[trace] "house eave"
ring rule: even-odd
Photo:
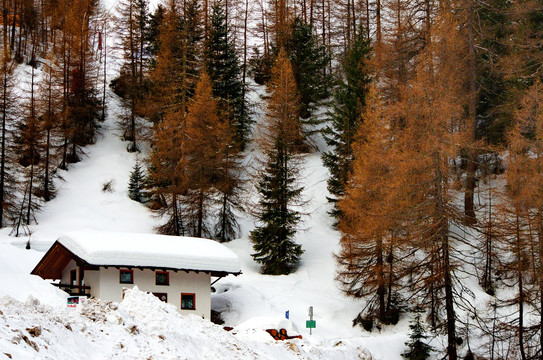
[[[223,277],[228,275],[232,275],[237,276],[241,274],[241,271],[236,272],[204,269],[184,268],[163,267],[151,266],[138,266],[132,265],[110,264],[106,265],[100,264],[93,264],[93,266],[107,268],[111,267],[115,268],[136,269],[143,270],[147,269],[155,271],[170,271],[179,272],[179,271],[200,273],[200,272],[209,274],[214,277]]]
[[[31,272],[31,274],[40,276],[44,279],[60,279],[62,276],[62,271],[70,260],[74,260],[82,269],[95,269],[95,267],[76,255],[57,240],[53,244]]]

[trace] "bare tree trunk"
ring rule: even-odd
[[[370,39],[370,5],[369,0],[367,0],[365,1],[366,19],[366,38],[369,39]]]
[[[2,19],[3,39],[3,48],[5,52],[8,48],[8,10],[9,12],[7,0],[2,0]]]
[[[32,198],[33,185],[34,177],[34,163],[32,158],[31,163],[29,185],[29,190],[28,203],[26,221],[26,225],[30,225],[31,221]]]
[[[477,96],[476,73],[476,59],[474,33],[473,8],[473,0],[466,0],[467,30],[467,37],[469,53],[468,67],[469,71],[469,92],[468,115],[467,124],[470,140],[474,143],[476,140],[476,120]],[[474,199],[476,166],[477,154],[472,145],[468,149],[464,203],[464,212],[466,224],[473,224],[477,221],[474,209]]]
[[[47,126],[46,135],[46,145],[45,164],[44,187],[44,201],[48,201],[51,200],[51,195],[49,190],[50,186],[50,173],[49,169],[50,165],[50,159],[51,137],[51,130],[50,125]],[[51,101],[49,97],[49,104],[50,102]]]
[[[204,195],[202,190],[200,190],[198,196],[197,220],[197,231],[196,236],[198,237],[202,237],[203,225],[203,205]]]
[[[447,216],[445,212],[443,194],[443,179],[441,169],[440,153],[435,153],[436,185],[436,191],[437,211],[440,224],[440,235],[443,266],[443,271],[445,294],[446,322],[447,322],[447,352],[449,360],[457,360],[456,340],[455,317],[453,294],[453,287],[451,275],[450,256],[449,252],[450,248],[448,233],[449,227]]]
[[[180,236],[184,235],[179,227],[179,213],[177,203],[177,198],[176,194],[172,194],[172,202],[173,212],[174,226],[176,236]]]
[[[356,11],[355,2],[356,1],[352,0],[351,10],[352,14],[352,19],[351,23],[352,27],[353,41],[356,36]],[[347,0],[349,1],[351,0]]]
[[[246,82],[247,68],[247,39],[248,17],[248,12],[249,0],[245,0],[244,28],[243,31],[243,53],[242,76],[242,90],[241,99],[243,103],[243,108],[245,112],[246,106],[246,94],[247,86]],[[245,150],[245,141],[242,141],[241,151]]]
[[[268,51],[269,49],[268,29],[267,22],[267,18],[264,3],[263,5],[263,0],[261,0],[260,7],[261,5],[261,13],[262,29],[263,33],[264,49],[264,54],[263,54],[265,59],[268,59],[269,55]]]
[[[31,218],[32,200],[32,196],[34,176],[34,168],[35,154],[36,150],[33,143],[30,149],[30,169],[29,190],[28,203],[26,221],[26,225],[30,225]],[[35,85],[34,76],[35,76],[34,71],[34,67],[32,67],[31,76],[31,95],[30,112],[31,110],[30,119],[31,123],[36,121],[35,114],[35,108],[34,83]]]
[[[228,197],[226,193],[223,193],[222,209],[222,213],[223,215],[221,220],[220,241],[221,242],[225,242],[226,240],[226,234],[227,218],[226,214],[227,208],[227,201]]]
[[[391,238],[388,257],[389,263],[389,271],[387,300],[387,304],[386,308],[388,312],[391,308],[392,298],[392,287],[394,279],[393,274],[394,255],[393,251],[395,243],[395,239],[394,234],[391,234]]]
[[[523,321],[524,315],[524,300],[523,277],[523,273],[522,269],[523,265],[523,260],[521,238],[519,212],[518,206],[517,205],[516,228],[516,246],[517,266],[518,288],[519,315],[518,324],[518,334],[519,348],[521,355],[521,360],[526,360],[526,357],[524,345],[524,325]]]
[[[107,79],[107,40],[106,31],[106,27],[104,24],[103,41],[103,48],[104,66],[103,83],[103,87],[102,108],[102,118],[103,122],[105,120],[106,106],[106,101]]]
[[[385,318],[385,307],[386,309],[385,300],[385,290],[386,292],[384,281],[384,275],[383,266],[384,268],[383,259],[383,241],[382,236],[378,236],[376,240],[376,256],[377,278],[378,285],[377,289],[377,293],[379,306],[379,320],[384,322]]]
[[[539,209],[538,212],[538,261],[539,265],[538,278],[540,309],[543,305],[543,222],[542,224],[543,209]],[[540,351],[543,351],[543,311],[540,311],[539,337]],[[543,353],[538,357],[543,360]]]
[[[486,228],[485,243],[485,263],[483,275],[483,279],[482,284],[484,289],[488,292],[492,287],[492,271],[493,263],[492,265],[493,242],[494,232],[492,215],[492,192],[490,187],[489,189],[489,201],[488,208],[489,206],[488,224]]]
[[[326,46],[326,13],[325,8],[326,10],[325,1],[326,0],[322,0],[322,45],[325,46]]]
[[[3,81],[2,118],[1,152],[0,161],[0,228],[4,227],[4,221],[3,223],[4,215],[5,190],[6,154],[6,139],[7,133],[6,129],[7,123],[7,98],[8,94],[7,90],[8,84],[8,77],[7,60],[5,57],[1,65],[3,68]],[[5,48],[3,53],[7,53],[8,50]]]
[[[381,0],[376,0],[376,50],[378,62],[380,60],[380,56],[382,47],[382,37],[381,16]]]
[[[350,34],[351,29],[350,25],[351,21],[351,9],[350,11],[351,1],[347,0],[347,7],[346,12],[347,10],[346,29],[346,36],[345,53],[347,53],[347,50],[351,48],[351,32]]]
[[[244,25],[244,29],[243,34],[244,39],[243,48],[243,56],[242,77],[242,81],[243,85],[242,94],[243,99],[245,99],[246,85],[247,63],[247,39],[248,17],[248,12],[249,0],[245,0],[245,4]]]
[[[425,34],[425,47],[429,47],[431,43],[431,2],[430,0],[425,0],[425,25],[426,29]],[[432,73],[433,71],[433,65],[432,67]]]
[[[133,1],[131,0],[129,2],[129,38],[130,54],[131,76],[130,103],[130,135],[132,143],[132,149],[128,149],[131,151],[137,151],[136,130],[136,96],[137,88],[136,79],[139,78],[137,71],[137,62],[136,55],[134,51],[135,45],[134,33],[135,31],[134,27],[133,14]],[[142,56],[140,53],[140,57]]]
[[[17,9],[17,5],[18,1],[15,1],[14,3],[14,7],[12,23],[11,36],[11,42],[10,46],[12,51],[14,50],[15,32],[16,27]]]
[[[312,27],[314,23],[314,0],[310,0],[310,18],[309,23],[311,26]],[[307,19],[304,21],[307,22]],[[305,4],[305,1],[304,2]]]
[[[204,42],[207,41],[208,37],[209,30],[208,13],[209,13],[208,4],[209,0],[204,0],[203,3],[203,11],[204,19],[203,17],[204,25]]]

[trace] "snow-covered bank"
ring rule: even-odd
[[[0,297],[6,297],[8,296],[17,301],[24,301],[30,296],[39,297],[41,302],[50,305],[62,306],[68,294],[55,288],[47,282],[36,276],[29,274],[44,254],[38,251],[21,249],[13,246],[7,242],[12,238],[0,236]],[[0,311],[2,307],[0,304]]]
[[[24,303],[8,297],[0,297],[0,358],[25,359],[231,359],[372,359],[360,344],[340,341],[332,344],[314,344],[303,340],[275,341],[263,329],[244,328],[226,332],[223,328],[193,315],[181,316],[173,306],[161,302],[153,296],[137,290],[129,290],[120,304],[91,300],[75,309],[45,305],[35,298],[30,298]]]

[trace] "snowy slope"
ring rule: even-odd
[[[127,186],[130,172],[135,164],[136,155],[126,152],[126,144],[119,139],[116,123],[120,105],[117,96],[109,94],[108,111],[110,116],[101,126],[101,135],[95,144],[85,148],[86,154],[81,162],[70,165],[68,171],[59,170],[59,176],[65,180],[58,182],[58,196],[48,203],[43,212],[38,215],[38,225],[31,228],[33,232],[31,239],[32,247],[37,249],[44,250],[62,233],[72,231],[84,230],[121,231],[151,233],[154,225],[155,221],[144,206],[127,198],[128,191]],[[105,192],[101,189],[105,183],[112,180],[112,192]]]

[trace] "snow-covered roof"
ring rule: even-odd
[[[215,241],[209,239],[136,233],[84,231],[66,233],[57,240],[72,253],[91,265],[112,266],[148,267],[193,270],[216,272],[237,273],[241,272],[239,257],[225,246]]]

